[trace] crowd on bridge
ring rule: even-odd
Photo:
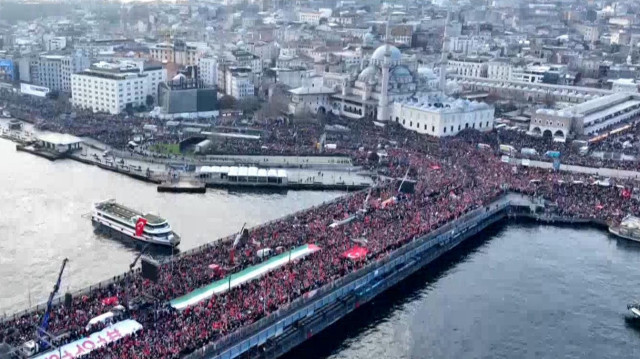
[[[464,132],[460,136],[439,140],[418,135],[390,124],[382,126],[363,121],[352,121],[347,134],[334,137],[336,147],[347,149],[357,163],[377,172],[380,180],[371,189],[348,195],[331,202],[252,229],[235,247],[231,241],[221,241],[163,264],[157,283],[144,279],[139,271],[114,279],[113,283],[74,298],[71,306],[56,305],[51,313],[49,332],[59,335],[54,344],[60,345],[96,331],[97,327],[87,327],[88,320],[110,310],[103,299],[116,297],[123,304],[129,300],[146,298],[147,304],[128,310],[127,315],[144,325],[141,331],[87,354],[85,358],[179,358],[288,306],[293,301],[387,256],[396,249],[435,230],[467,213],[490,203],[509,190],[545,199],[551,211],[558,215],[612,222],[618,221],[627,213],[638,213],[638,201],[630,195],[632,187],[626,182],[611,180],[605,183],[592,177],[527,167],[513,167],[500,161],[494,152],[478,148],[478,142],[495,146],[504,141],[518,141],[523,146],[538,146],[535,141],[508,134],[486,135],[475,132]],[[168,305],[168,301],[189,293],[227,275],[260,263],[269,258],[257,254],[268,247],[274,255],[308,243],[317,245],[320,250],[276,269],[259,278],[213,296],[183,310],[175,310]],[[44,312],[38,311],[8,319],[0,325],[1,338],[15,347],[35,338],[36,328]],[[308,132],[282,124],[282,129],[270,131],[278,135],[281,148],[314,150],[313,138],[324,129],[309,125]],[[343,253],[355,246],[366,247],[366,256],[359,259],[348,258]],[[412,190],[399,190],[405,178],[414,185]],[[242,151],[229,146],[228,151]]]

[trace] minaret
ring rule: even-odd
[[[443,95],[446,95],[446,76],[448,60],[448,51],[446,51],[447,41],[447,29],[449,22],[450,15],[448,10],[447,15],[445,22],[444,30],[443,35],[443,42],[441,55],[440,74],[439,88]]]
[[[388,97],[389,77],[389,73],[391,65],[391,49],[389,44],[390,34],[390,26],[389,19],[387,19],[385,40],[386,44],[384,57],[382,65],[382,80],[381,93],[379,99],[378,109],[377,114],[377,121],[389,121],[389,101]]]

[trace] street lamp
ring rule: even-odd
[[[291,258],[292,250],[296,247],[292,245],[289,252],[289,258],[288,262],[291,262]]]

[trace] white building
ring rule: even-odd
[[[216,86],[218,81],[217,68],[218,64],[217,62],[217,58],[213,57],[203,57],[198,60],[198,70],[199,68],[198,76],[201,81],[208,87]]]
[[[300,116],[309,113],[313,114],[320,113],[324,114],[331,109],[331,95],[335,92],[333,89],[324,87],[299,87],[288,91],[291,95],[291,100],[288,107],[288,113],[296,116]]]
[[[227,94],[233,97],[237,100],[240,100],[249,97],[254,96],[255,94],[254,86],[251,77],[251,69],[247,68],[241,68],[229,67],[225,74],[225,89]]]
[[[447,136],[452,136],[465,129],[476,129],[482,131],[490,131],[494,124],[494,107],[484,103],[460,99],[455,99],[438,95],[432,95],[414,99],[396,101],[393,105],[393,119],[405,128],[420,133],[438,137]]]
[[[318,11],[300,11],[298,15],[299,21],[301,22],[308,23],[314,25],[319,25],[321,19],[327,15],[322,12]]]
[[[529,125],[530,133],[534,135],[565,139],[570,135],[596,135],[602,131],[606,131],[616,124],[635,118],[640,114],[640,94],[636,93],[616,93],[590,100],[561,110],[547,109],[538,109],[533,115]]]
[[[73,105],[81,108],[90,109],[96,112],[107,112],[113,114],[121,113],[127,106],[135,107],[146,104],[147,95],[156,96],[158,83],[166,80],[166,70],[158,65],[141,66],[134,62],[122,62],[116,63],[100,62],[91,66],[88,70],[72,75],[72,101]]]
[[[487,77],[487,72],[488,66],[487,61],[488,59],[480,57],[464,57],[466,58],[454,59],[448,60],[447,67],[449,72],[459,75],[470,77]]]
[[[629,78],[625,78],[627,79],[622,79],[610,80],[612,83],[612,90],[615,92],[626,92],[637,93],[638,91],[638,86],[635,81],[636,80]]]
[[[499,80],[510,81],[512,78],[513,67],[508,59],[495,59],[487,63],[487,78],[495,80]]]
[[[542,83],[545,73],[551,70],[551,66],[541,65],[529,65],[523,68],[519,68],[512,70],[512,76],[511,80],[514,81],[533,83]]]
[[[65,49],[67,44],[67,41],[65,37],[43,36],[45,48],[48,51],[56,51]]]

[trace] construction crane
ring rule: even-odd
[[[51,309],[53,300],[59,289],[61,281],[62,275],[69,259],[65,258],[60,269],[58,277],[56,282],[50,295],[48,299],[46,311],[44,314],[42,321],[38,329],[38,337],[41,338],[46,335],[48,329]],[[46,348],[48,344],[47,344],[45,340],[41,339],[39,344],[41,349]],[[48,339],[51,340],[51,338]]]
[[[238,245],[239,245],[242,238],[243,237],[246,224],[246,222],[245,222],[242,227],[240,231],[235,238],[231,249],[229,253],[230,255],[229,260],[232,267],[235,263],[235,250]]]
[[[124,305],[127,311],[129,310],[129,293],[130,279],[133,275],[133,270],[141,257],[146,251],[148,248],[150,244],[146,244],[135,257],[133,262],[129,265],[129,272],[127,276],[126,274],[125,280],[124,303]]]

